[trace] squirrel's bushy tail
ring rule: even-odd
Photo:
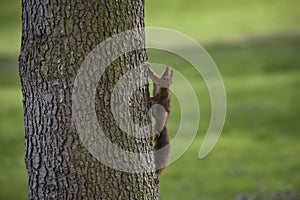
[[[155,153],[154,158],[155,156],[156,173],[159,175],[161,175],[163,171],[166,167],[168,163],[169,160],[170,148],[169,142],[170,143],[168,134],[167,129],[168,128],[164,127],[159,136],[155,135],[155,140],[154,138],[155,143],[154,150],[155,148]]]

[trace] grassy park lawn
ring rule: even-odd
[[[300,193],[300,122],[300,56],[300,22],[299,1],[289,0],[283,2],[278,0],[266,1],[253,0],[249,1],[226,0],[222,1],[210,0],[212,1],[173,0],[171,4],[169,1],[148,0],[146,6],[146,26],[158,26],[175,29],[191,36],[202,44],[218,66],[223,78],[227,94],[227,116],[225,126],[221,136],[215,148],[205,159],[198,159],[199,150],[209,123],[210,115],[210,101],[207,89],[202,79],[186,61],[168,53],[149,50],[149,57],[150,61],[169,64],[184,75],[191,83],[198,97],[201,110],[201,117],[199,129],[196,139],[183,156],[170,166],[162,177],[160,183],[161,199],[209,199],[231,199],[247,197],[251,199],[299,199]],[[8,1],[0,0],[0,146],[0,199],[26,199],[27,182],[24,160],[24,136],[21,89],[18,75],[17,60],[20,43],[20,2],[16,0]],[[174,95],[172,111],[168,125],[169,131],[173,137],[176,132],[180,118],[180,107]]]
[[[198,159],[198,153],[209,123],[210,111],[209,95],[202,81],[195,77],[193,72],[186,69],[183,73],[187,77],[192,77],[190,80],[198,95],[201,112],[200,126],[197,138],[185,154],[176,162],[172,164],[161,179],[161,191],[162,199],[230,199],[245,196],[252,198],[269,199],[296,199],[295,197],[300,191],[300,175],[299,171],[300,163],[298,156],[300,149],[300,140],[299,129],[300,107],[297,103],[300,99],[299,87],[300,83],[299,57],[300,45],[300,37],[279,36],[271,39],[251,39],[239,44],[224,44],[208,45],[207,49],[218,65],[226,87],[228,104],[226,123],[218,143],[209,156],[203,159]],[[169,127],[171,134],[177,130],[180,113],[178,106],[173,104]],[[165,56],[161,59],[158,54],[150,51],[150,56],[159,60],[167,58],[169,63],[177,69],[190,66],[179,59]]]

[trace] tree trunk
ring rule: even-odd
[[[154,160],[152,152],[151,137],[146,137],[150,134],[150,129],[143,129],[140,137],[134,137],[125,133],[115,121],[110,106],[112,102],[111,97],[120,77],[133,69],[137,69],[141,71],[135,79],[139,82],[147,81],[147,71],[137,67],[146,61],[146,50],[142,48],[125,53],[112,62],[101,77],[97,77],[99,82],[97,86],[95,102],[96,121],[102,126],[106,137],[122,149],[142,155],[143,162],[131,161],[132,167],[136,169],[148,167],[144,170],[131,171],[109,165],[94,155],[79,135],[78,130],[83,124],[79,126],[74,116],[77,111],[74,105],[74,94],[76,78],[88,54],[99,44],[114,35],[130,29],[144,28],[144,0],[123,0],[117,1],[95,0],[75,1],[59,0],[43,1],[23,0],[22,21],[22,43],[19,64],[22,87],[24,110],[26,153],[25,158],[28,175],[28,191],[29,199],[158,199],[157,178],[154,167]],[[138,124],[144,125],[149,123],[148,84],[136,90],[130,99],[129,110],[132,115],[132,119],[123,119],[125,123],[131,120]],[[101,155],[108,154],[107,160],[117,161],[121,155],[109,153],[112,149],[105,147],[105,152],[96,152]],[[100,138],[88,133],[88,140],[92,141]],[[103,59],[109,60],[109,51],[105,50]],[[122,115],[122,109],[116,107],[114,112]],[[139,38],[144,38],[144,32],[138,30]],[[139,40],[141,47],[145,45],[143,40]],[[79,81],[82,87],[89,85]],[[116,101],[128,101],[125,97]],[[89,78],[95,78],[92,71]],[[101,140],[96,142],[105,146]],[[86,97],[77,97],[81,100]],[[117,97],[122,98],[122,94]]]

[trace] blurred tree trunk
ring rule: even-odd
[[[103,164],[91,155],[80,140],[72,116],[72,94],[76,75],[87,54],[101,42],[114,35],[125,30],[144,27],[144,0],[123,0],[117,1],[95,0],[78,1],[56,0],[44,0],[40,1],[28,0],[23,0],[22,7],[22,42],[19,65],[23,96],[26,150],[25,158],[28,175],[28,191],[29,199],[158,199],[157,179],[153,165],[154,161],[152,157],[145,159],[152,170],[141,173],[127,173],[113,169]],[[111,64],[99,82],[98,93],[103,95],[98,95],[96,100],[98,120],[114,121],[110,115],[103,117],[106,113],[110,113],[110,107],[106,105],[106,99],[110,100],[112,90],[119,78],[129,70],[146,61],[146,55],[145,48],[124,54]],[[144,141],[139,142],[122,133],[115,123],[101,122],[107,124],[107,134],[117,144],[121,144],[129,149],[133,149],[138,152],[146,152],[152,149],[151,138],[144,137]],[[144,116],[148,109],[148,84],[136,91],[131,108],[136,116]],[[147,72],[141,74],[137,79],[147,79]],[[149,116],[145,117],[140,117],[140,120],[149,120]],[[145,130],[143,134],[148,135]]]

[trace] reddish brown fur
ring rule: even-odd
[[[163,75],[160,77],[150,68],[149,64],[147,64],[149,72],[150,77],[153,81],[154,86],[153,91],[154,96],[151,97],[152,105],[160,105],[153,107],[152,112],[154,118],[156,122],[155,127],[155,143],[154,147],[155,151],[156,174],[161,175],[163,171],[166,167],[168,162],[170,152],[169,137],[168,132],[166,126],[167,120],[170,113],[171,104],[171,94],[169,88],[171,86],[172,82],[173,70],[171,70],[171,74],[169,76],[168,71],[169,67],[167,67]]]

